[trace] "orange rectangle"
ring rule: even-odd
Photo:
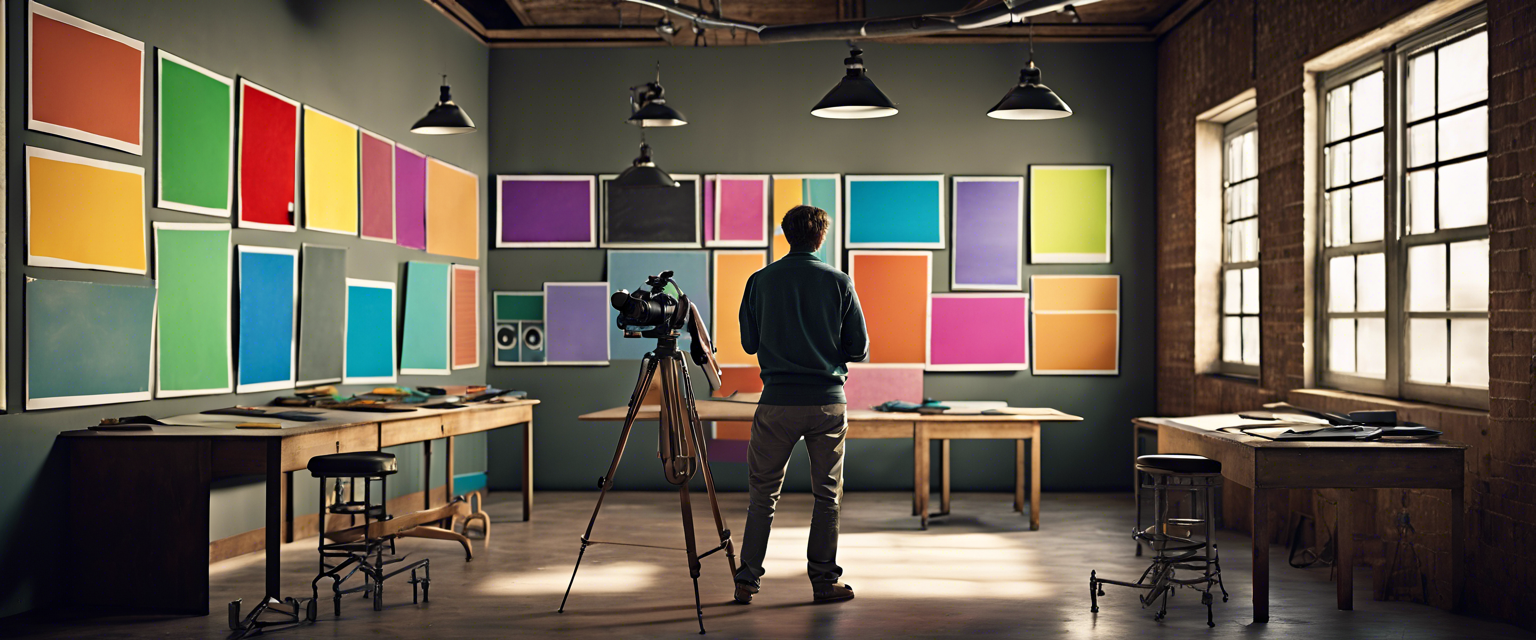
[[[713,257],[713,339],[717,349],[716,358],[720,365],[757,365],[756,355],[747,354],[742,347],[739,311],[747,280],[752,274],[766,266],[766,253],[761,250],[739,251],[715,251]]]
[[[752,422],[714,422],[714,439],[721,440],[735,440],[750,441]]]
[[[142,124],[144,43],[34,2],[29,17],[29,58],[28,127],[35,130],[76,139],[136,154],[142,154]]]
[[[1034,374],[1118,374],[1118,336],[1119,314],[1115,311],[1105,312],[1037,313],[1034,317]]]
[[[429,157],[427,175],[427,252],[474,260],[479,259],[480,237],[479,175]]]
[[[1031,296],[1035,311],[1115,311],[1119,309],[1119,276],[1108,275],[1104,276],[1031,276]]]
[[[31,266],[92,269],[145,275],[147,269],[145,234],[145,171],[139,167],[97,160],[31,147],[26,147],[27,264]]]
[[[479,314],[479,267],[455,264],[453,268],[452,295],[452,369],[472,368],[479,366],[480,343]]]
[[[930,302],[932,253],[923,251],[849,251],[850,274],[865,317],[870,343],[869,363],[927,364],[930,326]]]
[[[721,366],[721,387],[713,392],[713,397],[726,397],[736,392],[747,393],[761,392],[764,386],[760,376],[760,369],[755,366]]]

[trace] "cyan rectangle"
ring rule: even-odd
[[[393,382],[395,377],[394,364],[394,293],[393,284],[348,279],[347,292],[344,383],[364,383]]]
[[[944,248],[942,176],[869,176],[861,177],[849,176],[847,180],[848,196],[848,228],[849,248]]]

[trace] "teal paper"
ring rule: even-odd
[[[343,384],[393,382],[395,378],[394,361],[394,292],[392,288],[359,285],[353,280],[348,285],[344,375]]]
[[[449,289],[451,265],[425,262],[409,262],[406,275],[405,302],[400,369],[407,374],[436,373],[446,374],[450,372],[450,320]]]
[[[848,212],[849,248],[889,247],[894,248],[943,248],[943,222],[941,194],[941,180],[915,178],[908,180],[848,180]]]
[[[151,361],[156,294],[154,286],[129,286],[70,281],[34,280],[25,283],[27,400],[27,410],[145,400],[150,399]]]

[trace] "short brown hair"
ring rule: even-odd
[[[810,205],[800,205],[794,207],[787,212],[781,224],[786,239],[792,247],[819,247],[825,239],[830,223],[830,218],[826,211]]]

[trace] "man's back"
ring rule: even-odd
[[[821,405],[847,402],[841,388],[847,372],[846,363],[864,360],[868,351],[868,339],[863,316],[850,278],[806,251],[795,251],[754,274],[747,282],[741,306],[742,346],[748,354],[757,354],[765,387],[760,403],[778,405]]]

